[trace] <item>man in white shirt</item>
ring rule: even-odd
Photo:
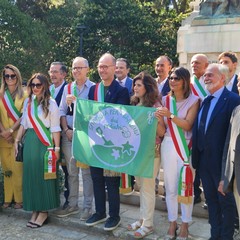
[[[69,174],[68,178],[69,188],[69,199],[68,197],[69,204],[66,208],[55,213],[58,217],[64,217],[75,214],[79,212],[78,202],[79,192],[79,169],[76,165],[76,160],[72,156],[72,148],[73,126],[73,118],[74,100],[78,98],[87,99],[90,88],[96,83],[91,82],[87,77],[89,70],[89,66],[88,61],[84,58],[80,57],[76,57],[73,61],[72,66],[72,73],[74,80],[74,82],[67,84],[64,88],[62,99],[60,105],[60,113],[61,119],[60,119],[62,130],[62,149],[66,160],[66,164]],[[90,216],[92,212],[93,192],[93,185],[89,167],[85,165],[81,165],[81,169],[83,182],[83,194],[84,198],[83,207],[83,211],[81,215],[81,220],[86,220]]]
[[[65,79],[67,75],[68,70],[66,65],[64,63],[60,62],[52,62],[50,66],[50,68],[48,72],[52,83],[51,87],[50,85],[50,90],[52,98],[54,98],[58,106],[59,106],[61,101],[64,88],[64,87],[67,83]],[[66,208],[69,202],[68,201],[69,192],[68,181],[68,173],[63,154],[61,154],[61,161],[62,169],[65,175],[65,182],[64,186],[66,190],[64,191],[65,203],[63,204],[63,208]]]
[[[127,88],[131,97],[132,94],[132,78],[128,77],[128,76],[130,69],[130,65],[126,58],[118,58],[116,61],[116,68],[115,73],[116,79],[119,83],[122,86]]]
[[[170,90],[168,76],[169,78],[169,73],[171,70],[173,65],[172,61],[168,56],[164,55],[163,55],[159,57],[158,57],[155,62],[155,71],[157,76],[156,80],[158,85],[159,93],[163,96],[167,95]]]
[[[218,58],[220,64],[222,64],[228,66],[229,70],[229,75],[226,83],[226,87],[228,90],[236,93],[239,94],[237,86],[238,81],[238,77],[236,73],[237,66],[238,62],[238,59],[236,53],[232,52],[224,52],[220,54]]]
[[[207,56],[204,54],[194,54],[191,60],[191,67],[192,73],[191,82],[191,86],[192,92],[202,100],[208,95],[208,91],[206,90],[205,85],[203,80],[204,78],[203,76],[208,66],[209,65]],[[201,201],[201,196],[202,190],[200,187],[200,183],[201,185],[199,174],[197,170],[195,174],[194,185],[194,204],[200,203]],[[202,208],[207,209],[207,205],[205,202]]]

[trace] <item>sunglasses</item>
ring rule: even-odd
[[[176,81],[180,81],[181,79],[178,77],[171,77],[168,79]]]
[[[12,75],[6,74],[4,76],[5,79],[15,79],[16,78],[16,74],[10,74]]]
[[[41,89],[42,85],[41,83],[37,83],[37,84],[32,83],[30,84],[31,88],[35,88],[36,86],[37,89]]]

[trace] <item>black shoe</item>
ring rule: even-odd
[[[106,214],[102,215],[98,214],[99,213],[94,213],[91,217],[87,219],[85,224],[88,226],[93,226],[99,223],[104,222],[107,218],[106,219]]]
[[[106,222],[104,228],[104,230],[109,231],[111,231],[115,229],[119,226],[121,222],[120,217],[109,217]]]
[[[202,205],[203,209],[207,210],[208,208],[208,206],[206,202],[205,202],[203,206]]]
[[[201,201],[201,197],[200,196],[198,197],[194,197],[194,204],[200,203]]]

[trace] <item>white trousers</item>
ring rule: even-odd
[[[180,170],[183,165],[183,161],[182,160],[178,155],[176,151],[171,137],[164,137],[164,139],[161,145],[161,159],[162,165],[164,172],[164,180],[166,195],[166,201],[168,213],[168,218],[170,222],[176,221],[178,217],[178,182],[180,174]],[[193,203],[191,204],[182,204],[181,202],[181,211],[182,217],[181,215],[182,222],[188,223],[192,221],[192,217]]]
[[[137,184],[140,188],[140,219],[144,219],[143,220],[142,226],[148,227],[152,227],[153,225],[153,218],[155,206],[155,179],[159,170],[160,164],[160,158],[155,158],[154,161],[153,177],[149,178],[135,177]]]

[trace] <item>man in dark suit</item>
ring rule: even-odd
[[[67,83],[65,79],[67,75],[67,67],[64,63],[60,62],[52,62],[50,66],[50,68],[48,72],[51,80],[52,84],[50,87],[50,91],[52,98],[54,98],[58,106],[59,106],[62,98],[64,88]],[[69,190],[68,181],[68,173],[67,168],[64,162],[61,162],[63,173],[64,171],[65,177],[65,183],[64,185],[66,189],[64,192],[65,202],[63,205],[63,209],[65,209],[68,205]],[[61,160],[63,159],[64,161],[63,157]]]
[[[224,149],[222,161],[222,173],[221,182],[219,183],[219,187],[218,189],[224,196],[230,191],[234,193],[234,195],[235,199],[239,216],[240,212],[240,158],[240,106],[237,106],[234,110],[232,114]]]
[[[229,124],[232,112],[235,107],[240,104],[240,97],[236,94],[231,92],[224,87],[228,70],[225,65],[217,64],[210,64],[207,68],[204,75],[204,81],[206,88],[210,94],[203,102],[193,128],[192,164],[194,168],[198,170],[202,183],[208,207],[209,215],[209,222],[211,226],[211,240],[225,239],[229,240],[233,239],[234,228],[235,202],[233,194],[229,193],[224,196],[219,193],[217,189],[221,178],[221,170],[223,150],[227,134]]]
[[[204,77],[203,76],[208,65],[208,59],[206,55],[204,54],[194,54],[191,60],[191,68],[192,72],[191,83],[191,88],[194,95],[198,96],[201,100],[201,103],[205,97],[208,93],[205,88],[204,81],[203,82]],[[202,202],[201,201],[201,196],[202,190],[200,187],[201,183],[200,178],[198,171],[195,172],[194,187],[194,204]],[[207,209],[207,205],[205,202],[202,208]]]
[[[132,85],[132,77],[131,79],[128,75],[130,70],[130,65],[126,58],[118,58],[116,61],[116,69],[115,71],[116,79],[119,83],[122,86],[127,88],[129,92],[130,96],[131,96],[133,92]]]
[[[119,214],[120,208],[120,198],[119,194],[120,180],[120,173],[95,167],[90,167],[93,184],[95,203],[95,208],[96,212],[86,221],[86,226],[92,226],[105,221],[104,230],[109,231],[113,230],[119,226],[120,222],[120,218]],[[128,105],[130,101],[129,94],[127,88],[121,86],[114,78],[115,71],[116,67],[116,60],[110,53],[106,53],[99,58],[98,67],[98,72],[101,79],[101,85],[91,86],[88,97],[91,100],[99,101],[104,98],[104,102]],[[105,185],[106,185],[108,194],[109,210],[109,217],[106,222],[106,200]],[[103,83],[104,91],[97,91],[97,86],[101,88]]]
[[[163,56],[158,57],[155,62],[155,70],[157,77],[156,79],[158,86],[159,91],[163,97],[164,96],[167,95],[170,90],[168,76],[169,78],[169,72],[171,71],[172,67],[173,64],[171,59],[167,56],[165,55],[161,55]]]
[[[222,64],[228,66],[229,70],[229,74],[228,79],[226,83],[226,87],[228,90],[236,93],[239,94],[238,91],[237,85],[238,81],[238,76],[236,73],[237,66],[238,62],[238,59],[236,53],[232,52],[224,52],[220,54],[218,58],[220,64]]]
[[[155,62],[155,72],[157,76],[156,80],[157,82],[159,93],[163,96],[167,95],[170,91],[169,80],[169,74],[172,68],[173,62],[172,64],[172,60],[168,57],[169,56],[163,55],[157,58]],[[155,180],[155,193],[158,194],[159,185],[160,179],[160,171],[159,171]],[[165,201],[165,189],[164,192],[162,200]]]

